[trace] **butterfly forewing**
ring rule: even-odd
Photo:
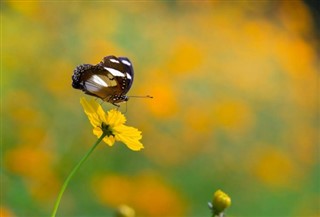
[[[127,84],[126,82],[127,89],[125,93],[126,94],[131,87],[133,82],[134,77],[134,73],[132,64],[130,60],[128,58],[124,57],[119,57],[119,59],[125,68],[126,70]]]
[[[115,93],[119,95],[124,95],[128,92],[132,85],[133,79],[133,69],[131,61],[127,58],[123,57],[118,58],[114,56],[106,56],[100,64],[112,74],[116,79],[119,85],[118,87],[120,92]]]

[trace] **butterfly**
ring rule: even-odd
[[[96,65],[87,64],[83,64],[76,67],[72,76],[72,87],[81,90],[86,94],[97,97],[118,107],[119,107],[118,103],[128,101],[127,93],[130,89],[132,85],[134,77],[134,73],[132,63],[128,58],[124,57],[116,57],[112,55],[103,58],[101,62]]]

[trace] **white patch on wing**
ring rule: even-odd
[[[131,80],[132,78],[132,76],[128,73],[126,73],[127,77],[127,78]]]
[[[122,63],[127,65],[130,66],[131,66],[131,63],[129,61],[122,59],[121,61]]]
[[[93,82],[97,83],[99,85],[106,87],[108,87],[108,84],[102,79],[98,76],[96,75],[92,75],[92,78],[91,78]]]
[[[120,71],[113,68],[105,67],[103,68],[107,70],[114,76],[126,77],[125,76],[125,74],[121,72]]]
[[[118,60],[114,59],[110,59],[110,61],[116,63],[120,63]]]
[[[95,86],[97,85],[89,82],[86,82],[85,84],[86,90],[92,93],[95,93],[101,90],[101,87]]]

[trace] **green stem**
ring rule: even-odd
[[[51,217],[55,217],[61,200],[63,194],[69,182],[73,176],[77,171],[80,167],[87,159],[93,151],[106,135],[106,133],[103,133],[92,147],[80,161],[73,169],[68,176],[65,181],[60,191],[57,199],[55,203],[55,204]]]

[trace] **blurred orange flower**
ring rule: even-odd
[[[36,148],[32,146],[20,146],[6,152],[4,156],[4,162],[7,170],[22,177],[28,190],[34,199],[43,202],[46,200],[52,200],[52,195],[56,194],[59,185],[59,181],[56,176],[52,169],[53,159],[52,153],[50,153],[40,148]]]
[[[156,175],[147,173],[129,177],[116,174],[112,174],[105,176],[98,176],[93,178],[92,186],[100,202],[108,206],[117,207],[123,204],[129,204],[140,216],[185,216],[184,214],[186,205],[181,195],[173,187],[169,185],[163,180]]]
[[[178,100],[177,91],[175,87],[167,82],[161,79],[160,80],[161,76],[157,71],[153,71],[154,74],[159,74],[159,76],[160,77],[154,76],[158,78],[150,78],[158,81],[156,83],[152,85],[152,94],[156,99],[157,104],[151,101],[147,102],[149,106],[150,111],[156,116],[161,119],[174,117],[173,116],[177,113],[178,109]],[[148,86],[150,84],[147,84],[140,89],[142,89]],[[164,106],[158,106],[160,105],[166,105]]]
[[[11,212],[12,211],[7,208],[8,207],[0,206],[0,207],[0,216],[3,217],[14,217],[15,215]]]
[[[120,112],[115,109],[110,110],[106,114],[105,112],[99,103],[94,100],[88,101],[84,98],[81,98],[80,102],[82,105],[86,114],[88,117],[90,122],[94,128],[92,133],[98,137],[100,137],[104,132],[107,135],[102,140],[110,146],[111,146],[117,141],[121,141],[126,144],[128,148],[132,150],[137,151],[143,148],[143,144],[139,141],[142,137],[140,131],[135,128],[124,125],[126,119],[124,115]]]
[[[302,173],[300,171],[299,166],[295,163],[293,158],[288,154],[274,148],[269,147],[265,148],[260,147],[256,154],[257,161],[253,165],[253,174],[263,183],[268,186],[273,187],[281,187],[279,188],[287,187],[285,188],[298,186],[297,183],[301,181],[301,177]]]

